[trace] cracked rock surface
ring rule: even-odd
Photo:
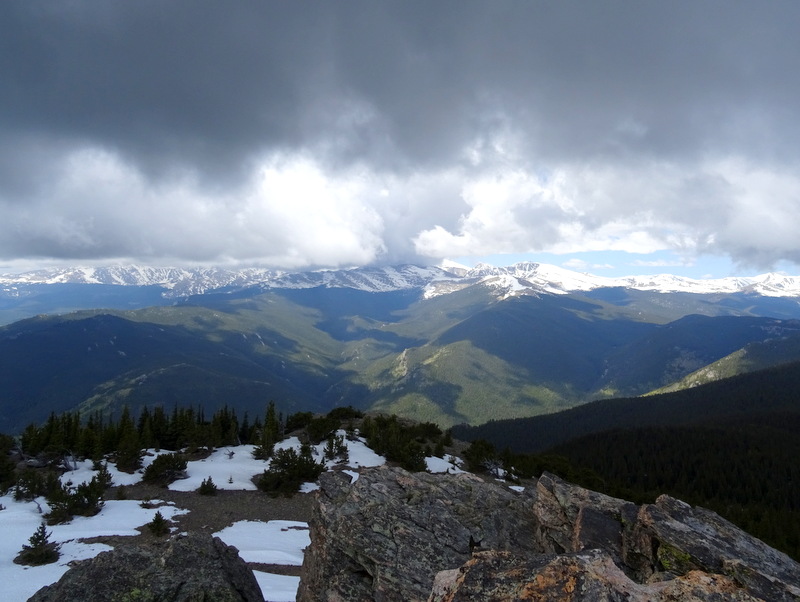
[[[80,563],[65,573],[59,581],[38,591],[28,602],[107,602],[112,601],[205,602],[263,602],[261,591],[252,571],[240,557],[237,548],[227,545],[218,538],[203,534],[190,534],[152,543],[124,545]]]
[[[418,601],[445,602],[489,600],[741,600],[800,600],[800,565],[711,512],[665,496],[643,507],[576,486],[547,473],[521,494],[471,474],[439,475],[407,472],[399,468],[385,466],[363,471],[353,484],[345,474],[328,473],[321,475],[318,501],[311,523],[311,546],[306,550],[298,601]]]

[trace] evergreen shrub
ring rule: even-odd
[[[160,455],[154,459],[152,463],[146,468],[142,478],[144,482],[161,485],[165,487],[174,481],[185,476],[185,472],[187,467],[187,460],[182,454],[174,453],[169,453]]]
[[[24,565],[37,566],[56,562],[60,556],[60,544],[48,541],[51,533],[47,532],[45,524],[41,523],[35,532],[29,539],[29,545],[23,545],[22,549],[18,555],[14,560],[15,563]]]

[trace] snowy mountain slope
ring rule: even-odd
[[[392,267],[370,267],[342,270],[326,270],[288,273],[259,268],[249,268],[234,270],[219,268],[162,268],[131,265],[96,268],[83,267],[33,271],[20,274],[10,274],[0,275],[0,288],[6,292],[5,296],[15,296],[19,294],[19,288],[26,285],[57,284],[96,284],[126,286],[159,286],[164,288],[164,297],[180,297],[204,293],[225,288],[243,288],[257,285],[265,289],[332,287],[351,288],[371,292],[382,292],[420,288],[437,279],[458,277],[440,268],[408,265]]]
[[[266,281],[278,275],[275,271],[257,268],[230,270],[219,268],[195,268],[189,269],[130,265],[124,266],[63,268],[33,271],[15,275],[0,275],[0,287],[7,288],[36,284],[96,284],[126,286],[159,286],[167,290],[163,294],[167,297],[174,297],[205,293],[211,290],[232,286],[243,287]]]
[[[457,276],[437,267],[425,267],[410,265],[391,267],[369,267],[344,270],[318,271],[282,274],[261,283],[262,288],[314,288],[318,287],[339,288],[351,288],[368,292],[385,292],[410,289],[421,289],[434,281],[459,279]]]
[[[383,292],[410,289],[424,289],[428,298],[482,283],[497,289],[505,296],[530,292],[558,294],[607,288],[624,288],[663,293],[682,292],[700,294],[721,294],[744,293],[775,297],[800,297],[800,276],[768,273],[753,277],[734,277],[718,279],[696,280],[667,274],[610,278],[576,272],[551,265],[529,262],[502,267],[480,264],[471,269],[451,262],[443,262],[441,267],[408,265],[299,272],[283,272],[260,268],[229,269],[219,268],[181,268],[138,266],[81,267],[40,270],[18,274],[0,275],[0,296],[12,297],[21,295],[20,287],[36,284],[100,284],[122,286],[158,286],[164,289],[163,296],[167,298],[183,297],[223,289],[238,289],[257,285],[263,289],[348,288],[371,292]]]
[[[600,288],[628,288],[638,290],[665,293],[682,292],[700,294],[729,293],[751,293],[765,296],[786,297],[800,296],[800,276],[791,276],[775,273],[769,273],[753,277],[733,277],[718,279],[697,280],[666,274],[647,276],[633,276],[610,278],[575,272],[555,266],[530,262],[525,262],[501,268],[480,264],[466,273],[462,278],[485,280],[500,277],[507,281],[511,280],[516,281],[515,286],[556,294],[580,291],[588,291]]]

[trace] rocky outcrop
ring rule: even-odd
[[[122,546],[79,564],[65,573],[59,581],[38,591],[28,602],[102,602],[130,600],[143,600],[163,602],[263,602],[263,596],[253,573],[239,556],[237,548],[225,544],[218,538],[202,534],[192,534],[151,544]]]
[[[398,468],[382,467],[364,472],[352,486],[346,474],[332,472],[321,475],[319,500],[314,519],[310,522],[312,545],[306,550],[298,600],[376,601],[428,599],[434,575],[439,571],[459,566],[469,559],[473,550],[482,548],[535,551],[533,536],[534,518],[527,509],[526,498],[467,473],[445,477],[423,473],[410,473]]]
[[[762,599],[752,595],[728,577],[695,571],[676,579],[649,584],[639,584],[630,579],[611,559],[607,553],[597,549],[575,553],[518,557],[506,552],[479,552],[459,569],[441,572],[436,576],[429,602],[462,602],[484,600],[557,600],[561,602],[584,601],[657,602],[703,600],[734,602],[754,602]]]
[[[398,468],[383,467],[367,470],[352,485],[346,475],[330,473],[321,476],[318,508],[311,523],[311,547],[306,551],[298,601],[393,601],[428,600],[432,602],[486,600],[800,600],[800,565],[711,512],[662,495],[654,504],[640,506],[572,485],[545,473],[534,486],[519,493],[469,474],[451,475],[410,474]]]

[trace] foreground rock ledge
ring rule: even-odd
[[[449,475],[413,474],[392,466],[364,470],[353,485],[346,474],[328,473],[321,475],[318,502],[311,524],[311,546],[306,550],[298,599],[304,602],[408,601],[537,600],[800,600],[800,565],[711,512],[663,495],[653,504],[640,506],[584,489],[546,473],[533,485],[520,494],[470,474]]]
[[[165,602],[263,602],[261,591],[252,571],[240,557],[236,548],[206,534],[192,534],[151,544],[137,545],[124,545],[79,564],[71,569],[55,584],[41,589],[28,602],[102,602],[135,600]]]

